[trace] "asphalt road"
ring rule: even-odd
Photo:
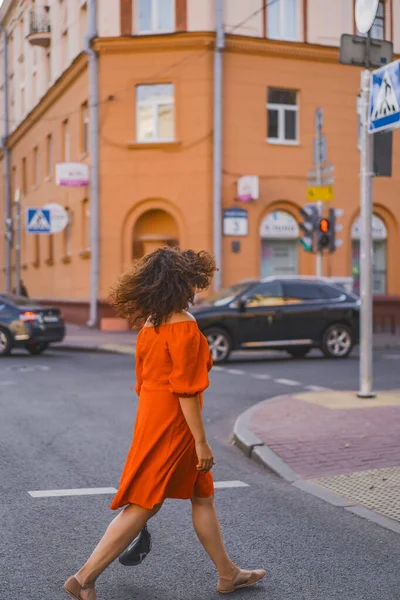
[[[17,355],[0,360],[0,516],[2,536],[0,551],[0,600],[44,600],[64,597],[61,584],[86,559],[113,516],[108,507],[112,497],[108,495],[31,498],[28,491],[79,488],[116,487],[130,442],[136,406],[132,357],[109,354],[90,354],[55,351],[40,357]],[[241,480],[249,487],[216,490],[216,498],[225,538],[233,559],[245,567],[266,567],[269,573],[264,585],[249,592],[237,592],[234,597],[276,600],[395,600],[399,599],[400,537],[396,534],[299,491],[244,457],[229,441],[235,417],[249,406],[268,397],[315,386],[343,389],[357,388],[357,360],[327,361],[316,356],[298,362],[277,355],[261,361],[248,356],[238,356],[222,369],[213,372],[204,411],[209,437],[217,459],[214,475],[216,481]],[[153,550],[140,567],[125,568],[115,562],[98,581],[98,600],[198,600],[217,597],[215,590],[216,575],[210,562],[197,541],[191,528],[189,502],[168,501],[150,526],[153,537]],[[399,388],[400,351],[375,352],[376,388]]]

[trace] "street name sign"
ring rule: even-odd
[[[27,233],[42,234],[51,234],[51,214],[50,210],[46,209],[38,208],[28,208],[27,210],[26,229]]]
[[[369,112],[369,133],[392,130],[400,127],[400,60],[391,63],[377,70],[372,72],[371,89]]]
[[[231,208],[224,210],[223,219],[223,234],[226,236],[248,236],[248,214],[247,210],[240,208]]]
[[[319,201],[329,201],[333,200],[333,187],[329,185],[323,186],[309,186],[307,189],[307,198],[310,202]]]

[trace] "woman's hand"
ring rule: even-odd
[[[206,440],[201,442],[197,442],[195,446],[196,448],[196,452],[198,460],[197,468],[199,471],[208,472],[213,466],[215,464],[212,450],[210,446]]]

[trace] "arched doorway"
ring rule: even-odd
[[[261,250],[261,277],[289,275],[298,275],[298,248],[299,228],[296,220],[291,214],[285,211],[279,210],[267,214],[260,224]]]
[[[387,229],[385,224],[381,218],[374,214],[372,221],[373,253],[373,294],[378,295],[385,295],[387,292]],[[361,220],[359,216],[353,224],[351,233],[352,251],[352,266],[353,288],[354,292],[360,294],[360,244]]]
[[[175,246],[179,245],[179,234],[177,222],[171,214],[164,210],[160,209],[150,209],[144,213],[139,217],[134,225],[132,233],[132,258],[137,259],[163,246],[168,245]]]

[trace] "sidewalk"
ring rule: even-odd
[[[261,463],[297,487],[322,499],[366,518],[394,531],[400,533],[400,391],[378,392],[376,399],[359,399],[355,392],[317,392],[278,397],[259,403],[241,415],[235,424],[234,437],[237,444],[248,456]]]
[[[56,348],[67,350],[82,351],[95,351],[112,352],[135,355],[137,331],[127,331],[109,332],[71,324],[67,324],[66,331],[66,335],[62,343],[52,346],[53,349]]]
[[[95,351],[114,352],[126,354],[135,354],[135,349],[137,334],[137,330],[133,331],[120,331],[116,332],[102,331],[72,324],[67,324],[67,332],[64,341],[52,347],[78,351]],[[381,349],[400,348],[400,335],[380,334],[374,334],[374,349]]]

